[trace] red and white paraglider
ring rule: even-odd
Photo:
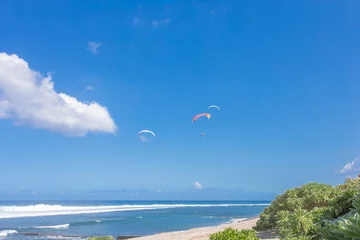
[[[192,120],[193,123],[199,119],[199,118],[206,117],[209,119],[211,119],[211,114],[207,113],[201,113],[196,115],[195,115]],[[209,110],[214,109],[220,110],[220,107],[216,105],[210,105],[208,108]],[[204,137],[205,133],[202,133],[201,136]]]

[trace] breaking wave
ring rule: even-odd
[[[10,234],[14,234],[18,232],[14,230],[2,230],[4,231],[0,231],[0,237],[5,237]]]
[[[42,216],[66,215],[75,214],[102,213],[109,212],[132,211],[142,210],[165,209],[174,208],[197,207],[232,207],[249,206],[247,207],[256,206],[267,206],[270,204],[161,204],[139,205],[126,205],[104,206],[67,206],[59,205],[37,204],[38,205],[15,206],[0,206],[0,219],[3,218],[31,217]]]
[[[45,226],[35,226],[31,228],[44,229],[65,229],[69,227],[71,225],[67,224],[63,224],[61,225]]]

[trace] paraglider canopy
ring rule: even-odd
[[[149,133],[147,134],[151,134],[154,138],[156,136],[155,133],[149,130],[140,130],[142,131],[138,132],[138,135],[141,141],[144,142],[148,142],[151,140],[147,138],[144,134]],[[146,147],[145,145],[144,148]]]
[[[193,123],[198,119],[202,117],[207,117],[209,120],[211,117],[212,116],[208,113],[203,113],[199,114],[193,117],[192,121]]]
[[[149,130],[142,130],[137,134],[140,135],[144,133],[149,133],[152,134],[155,138],[155,133]]]
[[[209,109],[214,108],[218,108],[216,109],[220,110],[220,107],[216,105],[212,105],[207,108]]]

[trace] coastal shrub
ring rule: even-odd
[[[277,228],[278,232],[282,239],[289,240],[301,239],[322,240],[336,240],[340,239],[347,240],[360,240],[360,178],[355,179],[348,179],[342,184],[333,187],[329,185],[313,183],[306,184],[299,188],[291,189],[276,198],[260,215],[260,219],[257,223],[255,229]]]
[[[265,208],[264,212],[260,214],[260,218],[255,227],[256,230],[263,230],[276,227],[276,224],[279,219],[277,214],[282,211],[286,211],[293,212],[299,207],[304,210],[311,210],[315,208],[324,208],[328,206],[331,199],[338,195],[339,190],[327,184],[312,183],[308,183],[298,188],[287,190],[284,194],[277,196],[275,200],[272,201],[271,205]]]
[[[224,230],[224,231],[213,234],[210,236],[210,240],[258,240],[260,239],[256,237],[256,231],[252,230],[238,230],[230,228],[228,228]]]
[[[336,186],[337,191],[339,192],[335,198],[331,200],[329,205],[332,216],[332,218],[336,218],[340,216],[344,215],[350,211],[352,207],[352,203],[354,198],[360,191],[360,178],[356,178],[358,179],[347,179],[344,184],[343,184]]]
[[[349,188],[340,192],[339,195],[332,200],[329,205],[330,206],[330,210],[333,218],[336,218],[340,216],[344,215],[349,212],[352,206],[352,201],[355,196],[356,196],[358,190]]]
[[[360,190],[358,193],[354,198],[352,204],[353,208],[357,211],[356,212],[360,213]]]
[[[92,237],[87,240],[116,240],[111,236],[102,236],[98,237]]]
[[[330,221],[331,220],[323,221],[318,227],[319,234],[323,239],[336,240],[334,239],[355,240],[360,240],[360,193],[358,192],[353,198],[351,202],[351,207],[349,212],[342,216],[334,220]]]
[[[356,212],[350,212],[345,215],[341,217],[340,217],[334,221],[330,221],[326,222],[324,226],[319,227],[319,233],[322,238],[322,239],[333,240],[343,239],[344,240],[360,240],[360,214]]]
[[[284,211],[280,211],[278,215],[279,219],[277,223],[277,228],[278,226],[280,236],[284,239],[291,239],[298,236],[302,236],[303,238],[308,237],[306,238],[311,238],[311,230],[315,229],[314,218],[310,211],[304,210],[299,207],[293,211],[295,212]]]
[[[314,209],[310,210],[311,217],[314,223],[320,222],[321,220],[328,219],[332,219],[331,215],[331,211],[329,207],[315,207]]]
[[[358,178],[349,178],[345,180],[344,184],[337,185],[336,188],[340,190],[345,190],[350,188],[352,189],[356,188],[359,189],[360,187],[360,177]]]

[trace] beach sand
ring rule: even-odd
[[[224,224],[216,226],[208,227],[196,228],[188,230],[182,231],[171,232],[161,233],[144,237],[136,238],[136,240],[208,240],[210,235],[217,232],[222,231],[227,228],[231,227],[232,228],[241,230],[242,229],[251,229],[255,225],[259,218],[253,218],[248,220],[241,220],[233,221],[232,223]]]

